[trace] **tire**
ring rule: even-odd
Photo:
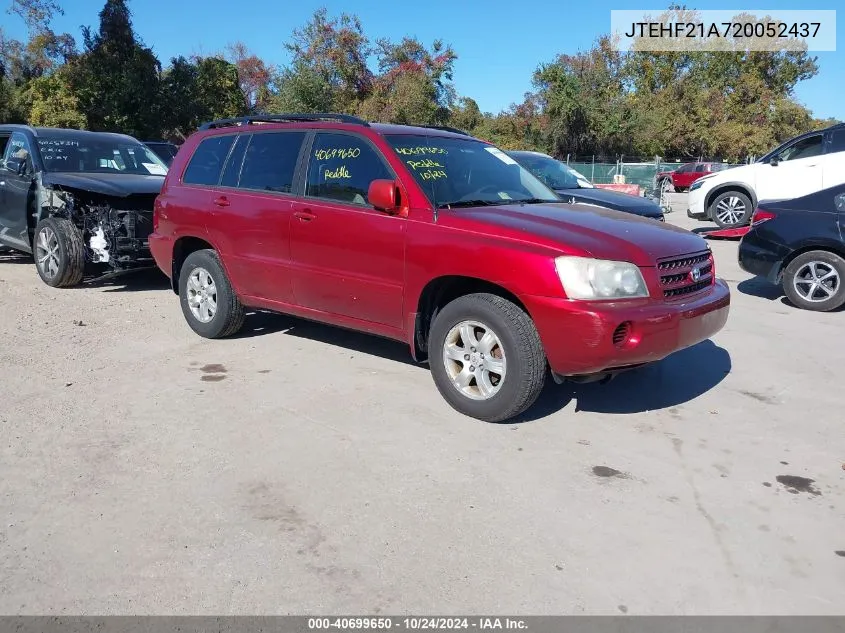
[[[791,261],[785,269],[782,280],[784,293],[793,304],[802,309],[823,312],[831,311],[845,304],[845,259],[831,252],[817,250],[803,253]],[[814,283],[814,277],[824,279],[823,283]]]
[[[468,416],[489,422],[501,422],[519,415],[533,404],[543,388],[546,376],[546,358],[537,330],[528,314],[512,302],[493,294],[480,293],[462,296],[448,303],[436,316],[429,335],[429,355],[431,372],[438,391],[453,408]],[[503,373],[498,373],[489,369],[480,371],[469,363],[476,362],[482,367],[493,357]],[[484,344],[475,346],[465,344],[467,338],[460,334],[465,330],[472,341]],[[462,388],[458,383],[458,374],[466,377],[466,386]],[[496,342],[492,345],[484,336],[485,331],[491,333]],[[453,352],[447,357],[447,343]]]
[[[658,183],[657,188],[659,192],[664,193],[670,193],[675,192],[675,188],[670,178],[662,178]]]
[[[237,297],[215,251],[208,248],[191,253],[185,260],[181,268],[179,279],[179,295],[183,314],[190,327],[200,336],[211,339],[227,337],[239,331],[244,323],[245,317],[244,307]],[[201,298],[206,296],[214,300],[213,306]]]
[[[751,200],[745,193],[735,190],[730,190],[721,193],[714,198],[708,209],[708,216],[721,228],[736,228],[749,224],[753,211],[753,205]]]
[[[37,224],[33,240],[33,255],[38,273],[44,283],[52,287],[70,287],[78,285],[82,281],[85,268],[85,248],[82,233],[69,219],[51,217],[43,219]]]

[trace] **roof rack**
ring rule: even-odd
[[[471,134],[463,130],[456,128],[448,126],[428,125],[421,125],[417,127],[436,129],[450,132],[466,136],[472,136]]]
[[[355,116],[335,113],[286,113],[284,114],[263,114],[216,120],[202,124],[198,129],[205,130],[238,125],[248,125],[256,123],[334,121],[365,126],[369,127],[369,123]]]

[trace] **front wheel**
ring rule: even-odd
[[[206,338],[220,338],[232,335],[242,328],[245,317],[244,308],[237,297],[227,277],[216,252],[210,248],[192,252],[185,260],[181,268],[179,279],[179,290],[180,302],[184,316],[190,327],[198,334]]]
[[[32,249],[37,271],[43,282],[52,287],[69,287],[77,285],[82,281],[85,267],[84,240],[81,232],[68,218],[48,217],[40,221],[36,226]]]
[[[517,416],[533,404],[544,386],[546,372],[546,359],[539,336],[532,320],[519,306],[497,295],[478,293],[460,297],[447,304],[437,315],[432,326],[429,339],[430,367],[435,384],[444,399],[456,410],[466,415],[489,422],[501,422]]]
[[[794,305],[807,310],[826,312],[833,310],[845,304],[845,259],[829,251],[810,251],[797,256],[786,268],[782,281],[785,294]]]
[[[728,191],[720,194],[715,197],[712,202],[709,209],[709,214],[712,220],[721,228],[735,228],[748,224],[753,210],[753,206],[749,197],[744,193],[740,191]]]

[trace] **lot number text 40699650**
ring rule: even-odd
[[[309,618],[307,625],[309,630],[329,630],[334,629],[357,630],[383,630],[396,629],[419,630],[523,630],[527,628],[526,622],[520,619],[493,617],[421,617],[374,617],[370,618],[360,617]]]

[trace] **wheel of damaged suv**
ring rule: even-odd
[[[179,289],[180,301],[183,313],[190,327],[198,334],[206,338],[219,338],[229,336],[237,332],[242,326],[245,318],[243,306],[238,299],[214,250],[206,249],[193,252],[186,259],[181,268],[179,279]]]
[[[510,301],[496,295],[480,293],[463,296],[450,302],[436,316],[429,336],[429,362],[433,378],[438,390],[451,406],[463,414],[489,422],[501,422],[519,415],[532,405],[543,388],[546,372],[546,360],[539,336],[533,322],[524,310]]]
[[[784,272],[782,282],[785,294],[793,304],[803,309],[824,312],[833,310],[845,304],[845,259],[831,252],[825,251],[811,251],[801,254],[789,263]]]
[[[46,218],[37,223],[33,241],[33,255],[38,273],[44,283],[52,287],[69,287],[77,285],[82,281],[85,266],[84,245],[82,233],[71,221],[63,218]]]
[[[714,198],[709,208],[709,213],[712,220],[721,228],[733,228],[743,226],[749,223],[753,210],[753,206],[749,197],[744,192],[732,190],[721,193]]]

